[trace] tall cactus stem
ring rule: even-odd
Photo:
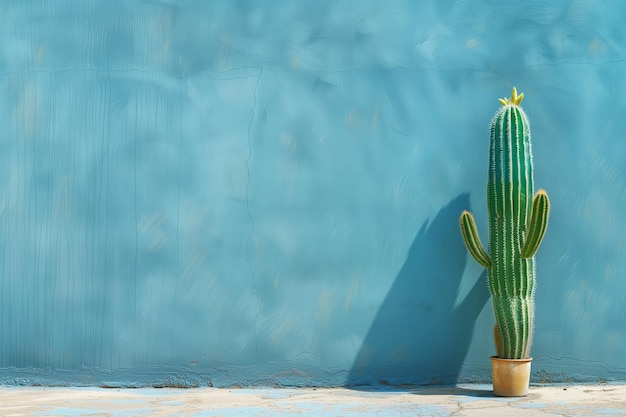
[[[490,148],[487,192],[489,223],[489,252],[485,251],[480,241],[473,216],[467,211],[463,212],[460,219],[461,233],[468,250],[478,263],[488,269],[488,279],[496,321],[494,335],[498,356],[509,359],[524,359],[529,357],[532,338],[534,318],[535,254],[544,236],[547,226],[550,206],[547,194],[544,190],[539,190],[533,199],[533,165],[529,123],[526,115],[520,106],[524,94],[518,94],[514,87],[511,98],[498,99],[503,106],[492,119],[490,130]]]

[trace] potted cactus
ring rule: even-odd
[[[490,133],[490,151],[487,193],[489,224],[489,252],[484,249],[479,237],[473,216],[470,212],[464,211],[460,218],[461,233],[469,252],[479,264],[488,269],[488,284],[491,293],[496,322],[494,332],[497,355],[492,357],[492,373],[494,394],[500,396],[523,396],[527,394],[529,383],[531,358],[530,353],[533,331],[535,272],[534,255],[542,240],[547,227],[549,211],[549,201],[545,190],[540,190],[533,196],[533,168],[530,132],[527,116],[520,106],[523,96],[514,87],[510,99],[499,99],[502,106],[491,122]]]

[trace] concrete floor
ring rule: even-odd
[[[137,389],[11,387],[0,387],[0,417],[25,416],[115,416],[124,417],[147,416],[241,417],[246,416],[339,416],[343,417],[370,416],[388,417],[417,416],[443,417],[480,416],[626,416],[626,385],[604,385],[531,387],[528,397],[520,398],[493,398],[489,385],[461,385],[454,387],[426,387],[386,390],[357,390],[342,388],[305,388],[273,389],[269,388],[233,389],[202,388],[198,389],[147,388]]]

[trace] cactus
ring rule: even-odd
[[[460,219],[461,234],[469,251],[479,264],[488,269],[488,280],[496,321],[494,336],[498,357],[506,359],[529,359],[533,330],[535,271],[534,255],[542,240],[547,227],[549,211],[549,201],[545,190],[540,190],[533,196],[533,169],[529,123],[526,115],[520,106],[523,96],[513,87],[512,98],[498,99],[503,106],[492,119],[490,130],[490,156],[487,192],[489,223],[489,253],[483,248],[472,214],[467,211],[463,212]]]

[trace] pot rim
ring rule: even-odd
[[[497,356],[491,356],[490,358],[492,362],[510,362],[523,363],[532,362],[533,358],[532,357],[524,359],[509,359],[501,358]]]

